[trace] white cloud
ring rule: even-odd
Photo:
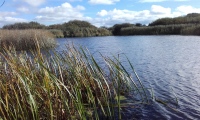
[[[166,0],[140,0],[139,2],[145,3],[146,2],[159,2],[168,1]]]
[[[150,2],[164,2],[164,1],[170,1],[170,0],[139,0],[139,2],[141,2],[141,3],[148,3],[149,2],[150,3]],[[173,0],[177,2],[190,1],[190,0]],[[173,1],[171,0],[171,1]]]
[[[29,12],[29,9],[26,7],[21,6],[21,7],[16,8],[16,10],[20,12],[27,13]]]
[[[144,22],[149,19],[151,19],[150,12],[149,10],[137,11],[132,11],[124,9],[125,10],[116,9],[116,8],[114,9],[109,11],[103,10],[102,10],[96,14],[100,17],[96,20],[96,21],[95,25],[99,26],[100,24],[104,24],[100,26],[112,26],[113,24],[120,23],[127,23],[127,22],[131,23],[140,22]]]
[[[38,14],[40,15],[36,16],[36,20],[40,21],[41,22],[45,22],[58,23],[67,22],[67,21],[76,19],[81,20],[87,20],[91,19],[89,17],[85,17],[81,11],[85,10],[85,8],[84,7],[79,5],[75,7],[74,7],[69,3],[66,2],[59,6],[55,7],[47,7],[39,9],[38,12]]]
[[[189,0],[174,0],[179,2],[186,1],[191,1]]]
[[[3,25],[16,23],[19,22],[27,22],[27,20],[25,19],[20,18],[8,17],[0,17],[0,27],[4,26]]]
[[[16,23],[17,22],[26,22],[27,20],[22,18],[12,17],[17,15],[17,13],[15,12],[8,12],[4,11],[6,12],[0,12],[0,27],[4,26],[3,25]]]
[[[98,12],[97,13],[98,18],[96,18],[93,22],[95,25],[100,26],[111,26],[117,23],[139,23],[146,24],[150,23],[155,20],[159,18],[170,17],[176,17],[188,14],[189,13],[200,13],[200,8],[194,8],[191,6],[181,6],[177,7],[173,12],[171,8],[166,8],[162,6],[156,5],[152,5],[150,9],[149,10],[135,11],[125,9],[123,10],[114,8],[116,9],[114,9],[109,11],[105,10],[102,10]]]
[[[165,8],[161,6],[157,5],[152,5],[151,10],[152,13],[155,14],[167,14],[167,15],[171,14],[171,8]]]
[[[101,10],[101,11],[97,13],[97,15],[102,17],[107,15],[109,13],[105,10]]]
[[[67,0],[70,2],[83,1],[81,0]]]
[[[200,13],[200,8],[195,8],[191,6],[180,6],[176,8],[176,11],[181,13],[182,14],[195,13]]]
[[[30,14],[33,13],[38,15],[34,18],[36,19],[30,19],[45,24],[54,24],[66,22],[76,19],[79,20],[85,20],[97,26],[111,26],[118,23],[138,23],[147,24],[159,18],[168,17],[175,17],[185,15],[189,13],[200,13],[200,8],[195,8],[191,6],[180,6],[174,9],[169,8],[158,5],[152,5],[149,9],[137,11],[135,10],[121,9],[117,9],[117,8],[109,10],[103,9],[96,13],[97,16],[93,18],[85,16],[84,13],[85,7],[79,5],[75,6],[67,2],[64,3],[58,6],[52,7],[46,7],[38,9],[38,8],[39,7],[18,5],[15,9],[18,11],[14,12],[0,12],[0,27],[5,24],[11,24],[17,22],[29,22],[25,19],[19,18],[20,17],[16,15],[20,15],[20,14],[16,12],[24,13],[28,13]],[[154,1],[164,1],[162,0],[143,0],[143,2],[145,1],[147,2]],[[112,4],[120,0],[114,0],[108,4]],[[97,0],[96,4],[100,4],[101,3]],[[184,1],[182,0],[174,0],[177,1]],[[78,1],[80,0],[76,0],[74,1]]]
[[[32,6],[39,6],[45,2],[45,0],[33,0],[35,1],[29,0],[21,0],[27,3]]]
[[[15,12],[0,12],[0,16],[2,17],[9,16],[17,15],[17,13]]]
[[[92,4],[107,4],[108,5],[113,4],[120,1],[121,0],[89,0],[89,3]]]

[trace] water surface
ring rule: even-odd
[[[100,57],[98,53],[99,52],[106,56],[118,55],[123,56],[122,54],[126,54],[135,67],[136,70],[139,76],[146,87],[152,87],[155,92],[155,96],[160,99],[173,99],[175,94],[178,99],[178,106],[176,106],[177,112],[167,107],[160,103],[154,102],[149,106],[144,106],[139,109],[129,109],[125,110],[125,119],[144,119],[148,120],[163,119],[161,120],[170,119],[200,119],[200,37],[196,36],[122,36],[120,37],[111,36],[107,37],[99,37],[77,38],[68,38],[58,39],[59,46],[56,50],[61,51],[65,49],[65,45],[73,42],[73,44],[86,46],[90,51],[96,58]],[[126,60],[122,56],[120,61],[125,62]]]

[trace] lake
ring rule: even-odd
[[[73,42],[74,45],[79,45],[86,46],[93,55],[98,59],[100,58],[99,52],[106,56],[118,55],[121,56],[120,59],[125,65],[127,64],[125,58],[123,54],[127,56],[134,66],[137,72],[145,87],[154,89],[154,93],[157,98],[164,100],[172,100],[175,95],[178,99],[178,105],[174,105],[174,102],[169,103],[172,107],[176,109],[176,111],[167,106],[160,103],[154,101],[151,105],[145,105],[140,108],[128,108],[124,110],[124,119],[146,119],[150,120],[161,119],[163,120],[168,119],[200,119],[200,37],[196,36],[109,36],[107,37],[99,37],[77,38],[67,38],[57,39],[59,45],[57,48],[58,51],[65,49],[65,45]]]

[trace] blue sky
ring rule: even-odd
[[[0,9],[0,27],[7,24],[11,24],[17,22],[23,22],[36,21],[45,25],[56,24],[67,22],[71,20],[84,20],[89,22],[98,27],[102,26],[106,26],[108,27],[113,25],[117,23],[126,23],[124,22],[133,23],[138,23],[147,24],[159,18],[168,17],[174,17],[181,16],[185,15],[189,13],[200,13],[200,0],[5,0],[4,4]],[[1,4],[4,0],[0,0]]]

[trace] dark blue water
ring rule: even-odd
[[[170,106],[176,109],[176,111],[166,106],[155,101],[150,105],[143,106],[139,109],[135,109],[133,108],[125,110],[125,114],[124,119],[141,119],[148,120],[163,119],[161,120],[170,119],[200,119],[200,37],[196,36],[131,36],[117,37],[112,36],[108,37],[100,37],[78,38],[70,38],[58,39],[59,45],[57,49],[59,51],[65,49],[65,45],[74,42],[72,44],[85,46],[89,49],[91,53],[95,55],[98,60],[99,52],[106,56],[118,55],[126,54],[135,67],[137,73],[146,87],[150,87],[154,89],[155,94],[156,98],[164,100],[172,100],[172,102],[169,102]],[[176,95],[178,99],[178,105],[174,105],[174,99]],[[121,57],[122,62],[126,62],[125,57]]]

